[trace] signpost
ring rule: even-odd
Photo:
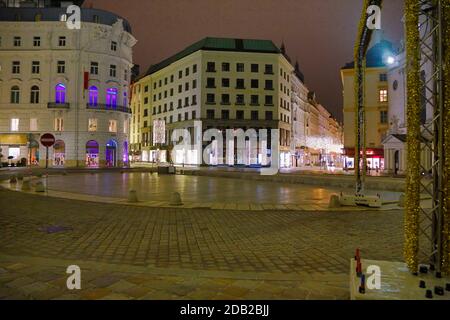
[[[40,139],[41,144],[46,147],[46,164],[45,168],[48,168],[48,148],[54,145],[55,141],[55,137],[51,134],[50,133],[46,133],[42,135]]]

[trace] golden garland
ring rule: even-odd
[[[358,98],[359,94],[358,75],[361,71],[364,74],[365,70],[365,59],[364,61],[361,70],[360,69],[358,64],[360,47],[361,38],[365,28],[366,28],[367,13],[366,12],[369,5],[369,0],[364,0],[362,12],[362,17],[360,20],[357,36],[354,48],[354,93],[355,101],[354,99],[355,115],[355,149],[354,147],[355,153],[354,167],[355,169],[355,176],[360,170],[360,155],[357,151],[357,146],[360,145],[359,139],[361,138],[364,139],[364,132],[362,137],[359,137],[356,130],[359,125],[359,112],[358,114],[359,103]],[[364,179],[364,169],[365,167],[363,163],[363,175],[362,179]],[[363,124],[363,128],[360,128],[360,130],[364,130],[365,124]],[[363,145],[365,142],[363,140]]]
[[[443,104],[444,112],[444,156],[445,160],[444,167],[444,195],[445,199],[444,204],[443,231],[442,236],[442,271],[448,274],[450,273],[450,250],[449,246],[450,240],[450,193],[449,195],[450,187],[449,177],[450,175],[450,0],[443,0],[442,4],[443,24],[442,28],[443,52],[443,70],[444,100]]]
[[[407,164],[406,191],[405,208],[404,229],[405,233],[404,256],[406,264],[411,272],[416,273],[418,269],[419,229],[420,199],[420,138],[421,134],[420,127],[420,89],[421,85],[420,78],[420,37],[418,28],[419,22],[418,14],[419,14],[420,5],[418,0],[405,0],[406,51],[407,71],[407,144],[408,148],[407,153]]]

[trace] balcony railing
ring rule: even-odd
[[[101,104],[99,103],[95,105],[93,104],[87,103],[86,108],[92,110],[96,110],[113,111],[117,111],[127,113],[132,113],[131,108],[126,107],[122,106],[113,106],[105,104]]]
[[[70,107],[70,103],[51,102],[48,102],[47,105],[48,108],[51,109],[69,109]]]

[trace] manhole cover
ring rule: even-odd
[[[68,231],[72,231],[73,229],[72,227],[60,226],[47,226],[39,229],[39,231],[45,232],[48,233],[55,233]]]

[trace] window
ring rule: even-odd
[[[167,76],[164,80],[164,85],[167,85],[168,84],[168,80]]]
[[[66,22],[67,20],[67,14],[61,14],[60,17],[60,21],[62,22]]]
[[[106,103],[107,107],[117,108],[117,96],[118,92],[117,88],[108,88],[106,94]]]
[[[273,65],[271,64],[266,64],[265,67],[265,74],[273,74]]]
[[[149,87],[147,84],[144,88],[144,92],[148,92]]]
[[[181,93],[182,91],[182,87],[181,83],[178,87],[178,93]]]
[[[252,79],[251,82],[251,88],[259,88],[259,80],[257,79]]]
[[[230,95],[228,94],[222,94],[221,97],[221,104],[225,104],[226,105],[230,104]]]
[[[183,75],[183,73],[181,69],[179,72],[178,79],[181,79]]]
[[[98,122],[97,118],[89,118],[88,121],[88,130],[89,132],[93,132],[97,131]]]
[[[273,96],[269,95],[266,95],[265,98],[265,105],[268,106],[273,106]]]
[[[244,84],[244,79],[236,79],[236,88],[239,89],[245,89]]]
[[[215,102],[215,95],[213,94],[207,94],[207,103],[210,104],[214,104]]]
[[[244,111],[240,110],[237,110],[236,113],[236,119],[239,120],[243,120],[244,118]]]
[[[109,120],[109,124],[108,129],[109,132],[116,133],[117,131],[117,120]]]
[[[61,47],[65,47],[66,45],[66,37],[64,36],[60,36],[58,41],[58,45]]]
[[[185,120],[189,120],[189,113],[187,112],[185,112]]]
[[[244,72],[244,64],[242,63],[237,63],[236,66],[236,71],[239,72]]]
[[[116,77],[116,65],[110,65],[110,77]]]
[[[207,86],[205,87],[209,88],[213,88],[217,87],[215,85],[215,78],[207,78]]]
[[[265,80],[265,90],[273,90],[273,81],[271,80]]]
[[[171,75],[170,80],[171,83],[175,82],[174,81],[174,77],[175,76]]]
[[[66,87],[62,84],[60,83],[55,86],[55,102],[61,104],[65,103],[66,93]]]
[[[259,72],[259,65],[257,64],[251,64],[251,72],[255,73]]]
[[[30,131],[38,131],[38,129],[37,118],[30,118]]]
[[[230,70],[230,64],[225,62],[223,63],[222,64],[222,71],[227,72],[231,71]]]
[[[61,74],[65,73],[65,61],[57,61],[57,73]]]
[[[30,103],[34,104],[38,104],[39,102],[39,87],[35,85],[31,87],[30,98]]]
[[[146,117],[148,116],[148,109],[144,109],[144,111],[143,116]]]
[[[12,104],[16,104],[20,103],[20,90],[18,86],[13,86],[11,89],[11,94],[10,101]]]
[[[11,121],[11,131],[19,131],[19,119],[17,118],[12,118]]]
[[[209,109],[207,110],[206,111],[206,115],[207,119],[214,119],[215,117],[215,110]]]
[[[128,134],[129,129],[129,125],[128,120],[124,120],[123,125],[123,132],[124,134]]]
[[[251,105],[259,105],[259,96],[257,95],[251,95]]]
[[[184,106],[187,107],[189,106],[189,97],[185,97],[185,102]]]
[[[273,120],[273,115],[272,111],[266,111],[265,114],[265,119],[268,120]]]
[[[251,111],[251,120],[258,120],[258,111]]]
[[[210,72],[216,72],[215,67],[215,62],[207,62],[207,70],[205,71]]]
[[[230,85],[230,80],[227,78],[222,78],[222,87],[229,87]]]
[[[379,81],[382,82],[387,82],[387,74],[385,73],[383,73],[379,75]]]
[[[57,117],[59,118],[55,118],[55,124],[54,122],[55,126],[55,131],[63,131],[64,127],[64,123],[63,118]]]
[[[197,85],[197,81],[195,78],[192,82],[192,88],[195,89],[196,89]]]
[[[220,118],[227,120],[229,119],[229,110],[222,110],[221,115],[223,116]]]
[[[196,73],[197,71],[197,64],[194,64],[193,67],[193,73]]]
[[[98,104],[98,88],[96,86],[93,86],[89,87],[89,105],[93,106],[97,106]]]
[[[178,104],[177,108],[179,109],[182,108],[182,100],[180,99],[178,99]]]
[[[167,98],[167,90],[165,90],[164,93],[164,98]],[[188,90],[188,89],[189,88],[185,89]]]
[[[188,91],[189,89],[189,82],[186,82],[185,85],[185,91]]]
[[[111,41],[111,51],[117,51],[117,42],[113,41]]]
[[[185,70],[185,76],[188,76],[189,74],[189,70],[188,66]]]
[[[21,45],[21,37],[15,36],[17,37],[14,37],[13,43],[14,47],[20,47]]]
[[[243,105],[244,103],[244,95],[240,94],[236,95],[236,104],[239,105]]]
[[[384,111],[380,111],[380,123],[385,124],[389,123],[388,122],[388,111],[382,110]]]
[[[32,61],[32,71],[31,69],[32,74],[39,74],[40,72],[40,62],[38,61]]]
[[[170,96],[172,97],[174,93],[174,89],[172,87],[170,90]]]
[[[193,95],[192,98],[192,105],[196,105],[197,103],[196,95]]]
[[[124,69],[124,80],[127,81],[128,81],[128,70],[126,69]]]
[[[20,72],[20,62],[18,61],[13,61],[12,64],[12,73],[15,74],[19,74]]]
[[[192,111],[192,119],[196,119],[196,111],[194,111],[196,110]]]
[[[35,36],[34,38],[33,36],[33,46],[36,47],[40,47],[41,42],[41,38],[39,36]]]
[[[388,90],[386,89],[380,89],[379,92],[379,101],[382,102],[388,102]]]
[[[99,67],[98,62],[91,62],[90,69],[90,73],[93,75],[98,75],[98,69]]]

